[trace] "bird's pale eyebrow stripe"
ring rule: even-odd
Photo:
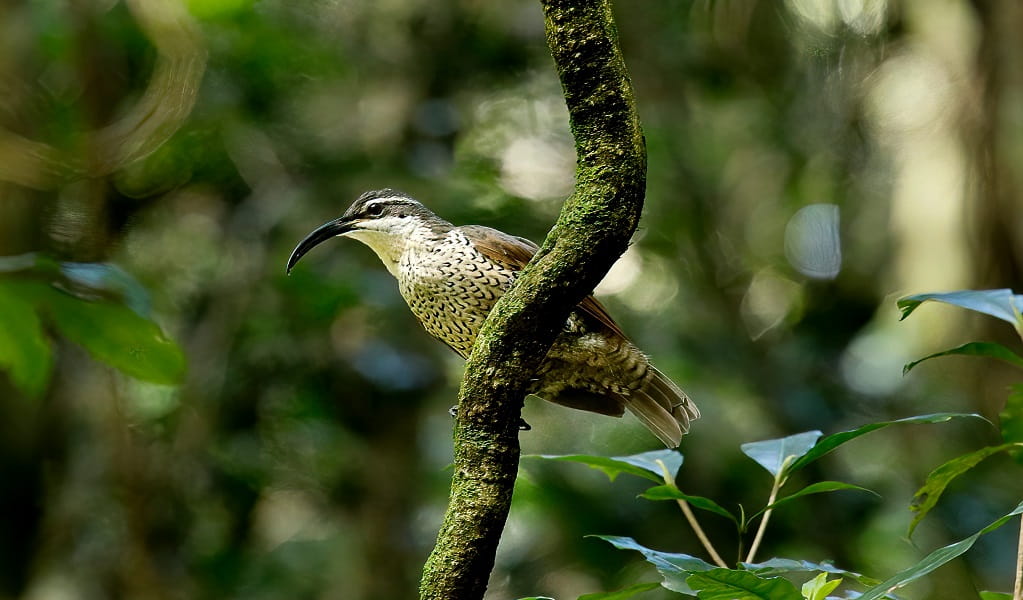
[[[376,205],[383,204],[392,204],[413,205],[414,203],[403,197],[396,196],[394,197],[386,197],[374,199],[366,203],[364,208],[367,209]]]

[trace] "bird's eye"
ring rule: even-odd
[[[379,203],[375,203],[370,205],[366,207],[365,212],[366,215],[374,217],[382,215],[384,209],[383,205]]]

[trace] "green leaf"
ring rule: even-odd
[[[578,600],[625,600],[638,594],[660,588],[662,584],[655,582],[637,584],[620,590],[610,592],[586,594],[578,598]]]
[[[542,459],[575,462],[581,463],[604,472],[613,483],[618,474],[626,473],[645,478],[659,483],[663,482],[663,471],[658,461],[663,462],[671,475],[676,475],[683,462],[683,455],[677,451],[665,449],[628,456],[614,457],[607,457],[587,455],[528,455],[523,458],[538,458]]]
[[[1023,357],[1019,356],[1008,348],[1000,344],[991,342],[971,342],[954,348],[932,354],[906,364],[903,369],[904,376],[917,365],[932,358],[951,355],[984,356],[998,359],[1023,369]]]
[[[865,586],[873,586],[879,584],[879,580],[854,572],[841,569],[828,562],[816,563],[810,561],[779,558],[773,558],[760,563],[741,563],[741,566],[762,576],[779,575],[794,573],[819,572],[833,574],[852,579]]]
[[[980,600],[1012,600],[1012,596],[1008,593],[985,591],[979,592]]]
[[[8,372],[11,383],[27,397],[37,398],[41,395],[50,379],[53,363],[51,347],[47,339],[33,302],[33,287],[44,287],[39,284],[0,281],[0,367]]]
[[[866,492],[874,495],[880,497],[877,493],[869,489],[859,486],[842,482],[834,481],[822,481],[809,485],[790,495],[778,499],[772,504],[765,507],[750,517],[752,519],[767,510],[778,506],[800,497],[813,494],[830,492],[844,490],[854,490]]]
[[[643,546],[630,537],[593,535],[588,537],[595,537],[606,541],[619,549],[638,551],[656,568],[663,578],[663,586],[670,590],[685,594],[695,595],[694,590],[685,582],[690,574],[712,570],[714,566],[696,557],[685,554],[660,552]]]
[[[909,527],[907,535],[911,537],[917,525],[937,503],[946,488],[953,480],[972,468],[988,457],[994,454],[1023,446],[1023,443],[1007,444],[982,448],[976,451],[953,458],[935,469],[929,474],[923,486],[915,493],[909,508],[916,513]]]
[[[922,303],[926,301],[934,301],[950,304],[992,316],[1008,322],[1019,330],[1021,324],[1020,313],[1023,306],[1023,297],[1014,295],[1011,289],[996,289],[994,290],[967,290],[944,293],[931,293],[908,296],[897,301],[897,305],[902,312],[901,319],[905,319]]]
[[[779,577],[765,579],[747,571],[716,568],[705,572],[695,573],[687,578],[687,583],[691,589],[698,591],[697,596],[702,600],[802,600],[802,597],[791,582]]]
[[[918,563],[900,572],[876,586],[869,589],[860,596],[858,600],[876,600],[905,586],[917,579],[924,576],[943,565],[968,551],[981,536],[1002,526],[1014,516],[1023,513],[1023,501],[1015,509],[969,537],[965,539],[935,550]]]
[[[644,492],[639,496],[645,499],[658,501],[669,500],[683,500],[689,503],[693,507],[717,514],[731,520],[738,525],[739,523],[738,517],[709,498],[698,496],[692,496],[684,493],[674,486],[662,485],[651,487]]]
[[[795,461],[789,468],[790,473],[795,471],[815,461],[845,443],[868,433],[896,424],[929,424],[946,422],[954,418],[963,418],[968,417],[986,420],[981,415],[962,413],[937,413],[925,415],[915,416],[896,420],[867,424],[855,429],[828,435],[820,439],[813,448]]]
[[[760,441],[742,444],[741,451],[769,471],[772,475],[777,477],[786,464],[806,454],[816,443],[823,433],[819,431],[810,431],[792,435],[784,438]]]
[[[186,363],[181,349],[171,340],[167,338],[156,324],[142,317],[124,305],[104,301],[92,302],[81,300],[52,289],[46,299],[53,322],[62,334],[70,340],[86,349],[95,359],[108,364],[137,379],[160,384],[177,384],[183,379]]]
[[[1023,442],[1023,385],[1015,384],[1011,388],[1005,405],[999,416],[1002,439],[1005,443]],[[1023,451],[1011,449],[1010,453],[1017,462],[1023,463]]]
[[[807,600],[825,600],[828,595],[842,583],[842,579],[840,578],[831,581],[827,581],[827,573],[820,573],[817,576],[803,584],[801,591],[802,596]]]

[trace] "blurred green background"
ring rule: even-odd
[[[463,362],[420,329],[371,251],[349,240],[323,244],[286,277],[284,263],[296,242],[368,189],[402,188],[454,223],[482,223],[541,241],[571,187],[575,156],[538,2],[287,0],[51,0],[0,3],[0,228],[1,282],[26,278],[21,260],[116,264],[132,299],[184,350],[188,370],[179,386],[139,381],[97,360],[58,325],[45,324],[53,360],[49,379],[40,367],[37,394],[0,375],[0,597],[38,600],[225,598],[390,599],[412,597],[447,499],[452,406]],[[909,293],[984,287],[1022,287],[1023,223],[1020,219],[1023,147],[1023,59],[1018,36],[1023,10],[1015,0],[634,0],[616,3],[616,16],[648,143],[649,175],[645,214],[633,245],[596,292],[628,333],[700,405],[704,416],[683,443],[682,490],[754,510],[763,504],[771,482],[738,444],[813,429],[832,432],[876,420],[940,411],[979,412],[995,420],[1013,377],[988,361],[954,358],[924,364],[904,379],[906,361],[977,338],[1013,343],[1010,332],[951,307],[929,306],[900,324],[894,299]],[[959,420],[950,424],[890,428],[843,448],[806,472],[806,480],[840,479],[877,490],[883,498],[849,492],[809,497],[776,512],[760,555],[824,560],[882,578],[990,522],[1019,502],[1023,480],[1008,458],[993,457],[956,484],[908,543],[909,499],[931,469],[955,455],[998,440],[996,428]],[[585,534],[628,535],[653,548],[703,555],[674,504],[640,501],[641,481],[608,480],[585,467],[525,459],[487,598],[549,595],[560,600],[658,578],[648,564]],[[576,412],[532,400],[525,407],[524,452],[623,455],[659,447],[638,423]],[[970,598],[980,589],[1010,589],[1016,532],[1008,526],[982,539],[969,554],[908,589],[908,598]],[[701,520],[728,559],[736,552],[729,522],[707,515]],[[27,347],[7,344],[6,361],[31,371]]]

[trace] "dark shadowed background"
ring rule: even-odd
[[[455,224],[480,223],[541,241],[571,188],[575,153],[537,2],[283,0],[136,0],[0,2],[0,232],[1,278],[17,279],[25,261],[100,264],[97,273],[123,275],[131,299],[184,350],[188,372],[177,386],[130,378],[43,318],[53,362],[27,386],[0,372],[0,597],[40,600],[243,598],[391,599],[412,597],[446,502],[452,406],[463,362],[418,327],[385,269],[365,246],[341,240],[318,247],[286,278],[284,266],[294,244],[369,188],[400,187]],[[942,411],[979,412],[995,420],[1012,376],[987,360],[956,358],[926,364],[903,378],[904,362],[976,338],[1013,343],[1009,331],[950,307],[928,306],[900,324],[894,300],[906,293],[1022,285],[1021,161],[1023,157],[1023,9],[1013,0],[635,0],[615,3],[622,45],[632,76],[650,154],[646,209],[635,242],[596,291],[625,329],[700,406],[704,416],[683,443],[682,489],[729,506],[761,507],[771,482],[738,444],[815,429],[828,433],[876,420]],[[845,568],[884,577],[995,519],[1018,502],[1023,486],[1008,457],[994,457],[956,483],[908,543],[908,501],[929,471],[950,457],[997,441],[997,430],[977,420],[888,429],[844,447],[800,476],[847,481],[876,490],[882,498],[848,491],[810,497],[777,510],[760,555],[833,560]],[[488,599],[546,595],[562,600],[658,578],[650,565],[585,534],[627,535],[652,548],[703,555],[674,504],[640,501],[641,482],[623,477],[614,483],[586,467],[525,459]],[[660,445],[639,425],[533,401],[525,406],[524,452],[624,455]],[[970,553],[907,590],[908,598],[961,598],[1011,586],[1013,526],[984,537]],[[0,334],[0,367],[31,374],[35,353]],[[729,560],[736,551],[730,523],[710,515],[701,519]]]

